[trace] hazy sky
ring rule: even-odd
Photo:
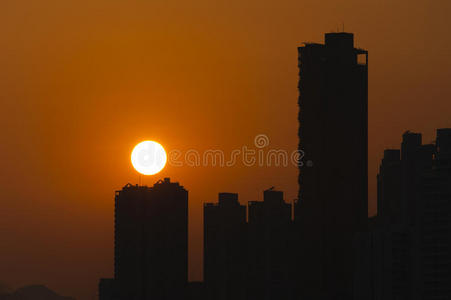
[[[357,46],[369,50],[369,141],[370,214],[375,212],[375,175],[384,148],[399,147],[401,135],[407,129],[424,133],[424,142],[430,142],[435,138],[434,128],[451,127],[451,18],[451,2],[447,0],[375,0],[359,1],[277,0],[190,0],[93,0],[89,1],[5,0],[0,2],[0,101],[1,105],[0,182],[0,281],[16,287],[23,284],[42,283],[62,294],[74,296],[79,300],[94,299],[99,277],[111,277],[113,269],[113,193],[129,182],[137,183],[139,177],[130,165],[130,152],[137,142],[147,139],[157,140],[168,150],[221,149],[228,153],[245,145],[252,147],[256,134],[266,134],[270,140],[268,148],[292,151],[297,148],[297,72],[297,47],[304,41],[323,42],[323,33],[342,29],[355,33]],[[297,169],[293,166],[283,168],[237,167],[168,167],[158,175],[142,179],[144,184],[152,184],[160,178],[169,177],[185,186],[190,196],[190,221],[191,279],[201,279],[201,208],[203,202],[215,201],[220,191],[239,192],[241,202],[261,199],[262,190],[272,186],[285,191],[288,202],[297,196]]]

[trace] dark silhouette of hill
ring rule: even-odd
[[[3,295],[11,293],[14,290],[12,289],[8,286],[8,285],[3,282],[0,282],[0,298],[2,294]]]
[[[42,285],[31,285],[22,287],[11,293],[0,293],[0,300],[75,300],[74,298],[61,296],[46,287]]]

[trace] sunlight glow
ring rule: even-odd
[[[144,175],[153,175],[159,172],[163,169],[165,165],[167,160],[167,156],[165,151],[162,145],[154,141],[143,141],[135,146],[132,152],[131,156],[131,160],[132,164],[136,171]]]

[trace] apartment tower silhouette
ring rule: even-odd
[[[303,162],[299,167],[299,198],[295,208],[295,220],[298,232],[298,249],[296,258],[298,276],[296,285],[298,298],[309,299],[351,299],[353,294],[354,248],[356,234],[366,230],[368,209],[367,197],[368,171],[368,56],[367,51],[354,47],[353,33],[325,33],[325,44],[307,43],[298,48],[299,84],[299,149],[304,153]]]
[[[169,178],[159,181],[152,187],[127,184],[122,190],[116,192],[115,201],[115,233],[114,284],[116,299],[121,300],[161,300],[184,299],[186,292],[188,276],[188,192],[178,183],[171,182]]]

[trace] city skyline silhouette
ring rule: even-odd
[[[249,201],[246,206],[239,203],[237,193],[219,192],[217,203],[206,203],[203,208],[204,222],[203,281],[188,281],[188,191],[168,178],[159,181],[152,187],[128,184],[115,194],[115,265],[114,278],[99,280],[99,300],[167,300],[172,299],[243,300],[266,299],[305,300],[448,299],[451,295],[451,128],[438,129],[435,143],[423,145],[421,134],[407,131],[403,135],[401,150],[385,150],[377,180],[378,214],[368,217],[368,51],[355,47],[353,33],[325,33],[325,44],[307,43],[299,49],[299,153],[303,154],[299,163],[299,198],[289,204],[285,201],[283,192],[272,187],[263,191],[263,201]],[[256,146],[260,148],[268,143],[256,140]]]
[[[203,154],[210,150],[220,150],[227,155],[245,146],[256,151],[283,150],[290,154],[298,150],[298,81],[297,48],[307,44],[324,44],[323,33],[345,31],[355,33],[355,46],[370,51],[368,113],[368,216],[374,216],[377,211],[377,174],[386,149],[400,149],[400,138],[407,130],[422,134],[422,144],[435,144],[437,128],[449,128],[451,88],[448,84],[451,42],[447,32],[449,3],[413,0],[410,4],[370,0],[364,5],[348,0],[339,4],[331,0],[315,2],[289,0],[254,2],[193,0],[190,4],[176,0],[163,3],[136,1],[126,3],[101,0],[64,2],[20,0],[3,4],[0,13],[2,84],[0,96],[3,109],[0,177],[2,190],[0,220],[0,282],[11,287],[11,292],[28,285],[45,285],[58,294],[82,300],[97,298],[99,278],[112,278],[114,271],[114,191],[119,190],[127,183],[151,186],[159,180],[168,177],[184,186],[189,191],[188,258],[189,280],[197,283],[191,293],[196,294],[204,277],[203,256],[203,204],[217,201],[220,192],[238,193],[240,205],[263,201],[263,192],[272,186],[283,192],[285,202],[292,205],[298,197],[298,168],[291,161],[285,166],[235,165],[228,168],[210,164],[197,167],[168,165],[156,176],[139,178],[130,163],[130,152],[138,142],[149,139],[159,141],[169,153],[173,150],[187,151],[193,149]],[[265,134],[270,144],[262,149],[255,146],[254,137]],[[315,167],[315,162],[306,160],[306,164]]]

